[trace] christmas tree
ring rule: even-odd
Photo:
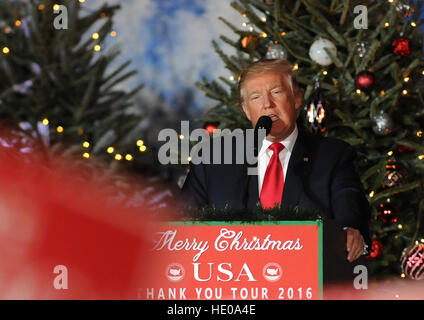
[[[287,59],[292,63],[299,84],[304,90],[304,104],[298,122],[312,132],[345,140],[356,148],[358,156],[355,164],[368,197],[372,212],[370,231],[373,241],[373,251],[369,258],[371,274],[380,276],[399,275],[404,278],[421,279],[424,262],[424,228],[421,223],[424,213],[423,187],[424,179],[424,150],[423,137],[424,117],[422,85],[424,81],[423,40],[421,13],[423,1],[391,0],[387,1],[313,0],[242,0],[231,2],[231,7],[246,18],[242,26],[236,26],[224,19],[220,18],[240,39],[236,42],[223,35],[220,39],[235,49],[235,53],[227,55],[215,40],[213,46],[232,76],[210,81],[205,78],[196,84],[209,97],[217,101],[217,105],[204,114],[203,121],[219,123],[219,128],[247,128],[251,127],[239,103],[237,79],[242,68],[252,62],[262,59]]]
[[[119,88],[124,81],[136,73],[132,70],[127,70],[129,61],[117,66],[112,64],[119,53],[117,48],[105,49],[117,34],[113,29],[113,15],[120,7],[104,5],[96,10],[89,11],[83,7],[83,1],[43,1],[1,1],[0,6],[0,116],[2,123],[30,141],[32,146],[38,144],[48,158],[56,154],[76,155],[82,159],[108,159],[110,163],[119,161],[128,163],[135,162],[135,154],[142,145],[143,141],[130,141],[126,138],[141,120],[141,116],[129,112],[134,94],[139,91],[141,85],[130,91]]]

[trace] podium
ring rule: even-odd
[[[347,261],[346,244],[346,233],[338,223],[332,220],[322,221],[312,221],[226,222],[214,221],[169,223],[158,226],[152,241],[150,267],[143,287],[139,289],[138,298],[144,300],[305,300],[322,299],[327,284],[343,281],[353,282],[355,265],[365,263],[357,260],[354,264]]]

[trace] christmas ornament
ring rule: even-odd
[[[407,277],[411,279],[418,280],[424,279],[424,244],[419,243],[415,243],[411,250],[405,249],[402,254],[401,261],[401,268],[403,272]]]
[[[381,135],[386,135],[393,131],[393,122],[389,115],[383,111],[381,109],[380,111],[375,117],[374,115],[372,119],[374,123],[373,128],[373,130],[376,134]]]
[[[408,182],[408,173],[405,167],[400,166],[396,161],[395,159],[389,159],[389,160],[386,166],[386,170],[384,178],[382,185],[383,189],[385,189],[399,186]]]
[[[378,204],[377,213],[380,220],[381,220],[385,223],[393,223],[397,222],[399,213],[399,208],[391,202],[387,201],[387,202]]]
[[[376,239],[372,239],[371,251],[368,257],[374,259],[380,257],[383,253],[383,245],[380,241]]]
[[[204,129],[210,134],[212,134],[216,131],[218,124],[217,122],[209,122],[211,123],[207,123],[204,125]]]
[[[240,44],[243,51],[247,53],[250,53],[251,50],[255,50],[259,43],[259,39],[257,36],[251,35],[244,35],[240,40]]]
[[[413,14],[415,10],[414,7],[414,5],[412,0],[400,0],[395,7],[395,10],[401,17],[406,18]]]
[[[398,153],[412,152],[416,150],[415,149],[411,147],[403,145],[399,145],[397,149]]]
[[[315,85],[315,89],[307,103],[304,109],[303,117],[305,126],[309,132],[317,134],[323,134],[326,130],[327,110],[328,108],[327,103],[320,89],[319,81],[316,81]]]
[[[330,57],[325,50],[326,47],[334,57],[335,56],[337,55],[337,49],[333,42],[330,41],[326,39],[319,39],[315,41],[314,41],[310,48],[309,53],[310,58],[315,62],[323,66],[327,66],[332,64],[333,63]]]
[[[33,84],[33,81],[31,80],[26,80],[26,81],[20,84],[15,84],[12,86],[12,90],[15,92],[23,95],[30,94],[32,93],[31,88]]]
[[[375,83],[375,77],[373,73],[369,71],[363,71],[359,73],[358,73],[355,79],[355,84],[356,88],[361,90],[363,91],[367,91],[372,89]]]
[[[403,56],[405,57],[410,55],[411,51],[410,45],[411,47],[410,41],[408,38],[402,37],[398,37],[392,42],[393,52],[394,54]]]
[[[356,52],[360,58],[363,58],[369,51],[369,43],[366,41],[356,42]]]
[[[283,46],[279,44],[275,44],[272,42],[271,41],[268,45],[268,49],[266,54],[265,57],[267,59],[279,59],[286,60],[288,56],[287,51]]]

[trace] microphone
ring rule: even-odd
[[[258,120],[255,127],[254,132],[254,157],[257,158],[258,156],[258,138],[259,130],[261,129],[265,129],[266,134],[265,136],[269,134],[271,130],[272,126],[272,119],[268,116],[261,116]],[[250,177],[249,172],[247,172],[245,180],[243,196],[243,202],[244,208],[248,209],[248,201],[249,191]],[[247,166],[247,171],[249,171],[249,169],[250,165]]]
[[[265,129],[266,133],[265,137],[269,134],[272,128],[272,119],[268,116],[263,115],[259,118],[256,124],[254,131],[254,154],[256,158],[258,155],[258,133],[260,129]]]
[[[264,115],[259,118],[255,127],[255,130],[264,129],[266,130],[266,134],[267,136],[270,132],[272,127],[272,119],[268,116]]]

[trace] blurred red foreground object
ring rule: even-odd
[[[0,299],[137,299],[138,290],[143,284],[143,272],[148,266],[148,243],[149,231],[145,224],[147,219],[140,210],[120,208],[109,205],[106,197],[99,192],[104,186],[93,183],[84,184],[74,178],[79,174],[73,170],[51,166],[47,168],[41,160],[31,159],[30,164],[9,149],[0,148]]]

